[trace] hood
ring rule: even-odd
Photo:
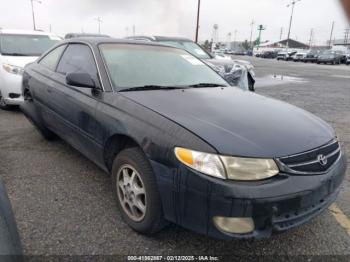
[[[326,123],[317,117],[303,110],[288,104],[233,87],[225,88],[201,88],[184,90],[167,90],[145,91],[123,92],[122,95],[172,120],[192,132],[215,148],[221,154],[226,155],[269,158],[286,156],[310,150],[325,144],[335,137],[333,129]]]
[[[16,66],[24,68],[28,63],[31,63],[35,61],[38,57],[36,56],[2,56],[2,60],[4,64],[5,63]]]

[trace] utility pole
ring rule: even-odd
[[[234,33],[234,49],[236,49],[236,42],[237,32],[239,31],[235,30]]]
[[[310,34],[309,42],[309,46],[311,49],[313,38],[313,29],[311,29]]]
[[[259,49],[261,41],[261,37],[262,31],[266,29],[263,25],[259,25],[258,29],[259,33],[258,42],[258,47],[257,48]]]
[[[250,39],[250,47],[252,47],[252,42],[253,28],[255,23],[253,19],[250,25],[251,26]]]
[[[344,45],[347,45],[349,41],[350,29],[350,28],[346,28],[348,29],[345,29],[344,34]]]
[[[280,35],[280,40],[282,40],[283,32],[284,28],[282,27],[281,26]]]
[[[98,34],[101,34],[101,24],[103,21],[101,17],[98,17],[94,19],[98,22]]]
[[[290,20],[288,34],[286,46],[286,47],[288,51],[289,46],[290,36],[292,23],[294,11],[294,8],[296,3],[302,1],[300,0],[294,0],[288,5],[286,6],[289,7],[291,6],[292,7]]]
[[[43,3],[39,0],[30,0],[31,2],[32,16],[33,24],[33,28],[35,32],[36,30],[35,16],[34,11],[34,5],[33,3],[34,1],[40,4]]]
[[[329,44],[329,48],[331,48],[331,46],[333,34],[335,22],[333,20],[332,24],[330,36]]]
[[[198,0],[198,4],[197,17],[196,29],[195,42],[198,43],[199,26],[200,10],[200,8],[201,0]]]

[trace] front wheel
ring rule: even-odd
[[[6,103],[3,96],[2,95],[0,91],[0,109],[6,110],[10,108],[9,107]]]
[[[114,161],[112,171],[112,185],[117,204],[124,220],[131,228],[140,233],[149,234],[155,233],[161,230],[166,224],[163,214],[160,196],[157,186],[156,180],[150,164],[141,149],[135,147],[125,149],[119,153]]]

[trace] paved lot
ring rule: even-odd
[[[344,216],[328,211],[308,224],[266,240],[256,241],[237,241],[225,242],[207,238],[175,226],[171,226],[153,237],[145,237],[134,232],[122,221],[113,199],[109,177],[91,162],[62,141],[48,142],[43,139],[19,111],[0,111],[0,175],[4,178],[14,209],[25,251],[28,255],[41,254],[54,255],[75,254],[83,255],[100,254],[143,254],[147,255],[172,254],[202,254],[271,255],[333,255],[350,254],[350,230],[343,227],[350,216],[350,168],[336,204]],[[342,66],[324,66],[257,59],[253,59],[258,77],[257,93],[277,98],[301,107],[321,117],[332,124],[336,129],[343,145],[350,154],[350,67]]]

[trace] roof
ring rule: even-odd
[[[178,48],[173,47],[166,45],[161,44],[156,42],[144,41],[128,39],[119,39],[108,37],[78,37],[80,38],[75,38],[67,39],[61,42],[62,43],[80,43],[78,42],[87,43],[92,45],[96,45],[106,43],[127,44],[146,45],[164,47],[178,49]]]
[[[42,31],[26,30],[8,29],[0,29],[0,34],[13,34],[30,35],[45,35],[56,36],[57,38],[57,35],[56,35]]]
[[[141,38],[148,39],[150,41],[160,41],[158,42],[165,41],[172,41],[189,42],[193,42],[192,40],[187,38],[182,37],[178,37],[160,36],[150,36],[141,35],[137,36],[133,36],[125,38],[127,39],[137,39]]]
[[[263,43],[260,44],[259,47],[285,47],[287,44],[287,39],[283,40],[274,42],[270,41]],[[301,49],[309,48],[309,46],[301,42],[291,39],[289,39],[289,48],[303,48]]]
[[[84,33],[67,33],[65,36],[66,40],[68,38],[87,37],[103,37],[108,38],[106,37],[110,38],[110,36],[109,35],[101,34]]]

